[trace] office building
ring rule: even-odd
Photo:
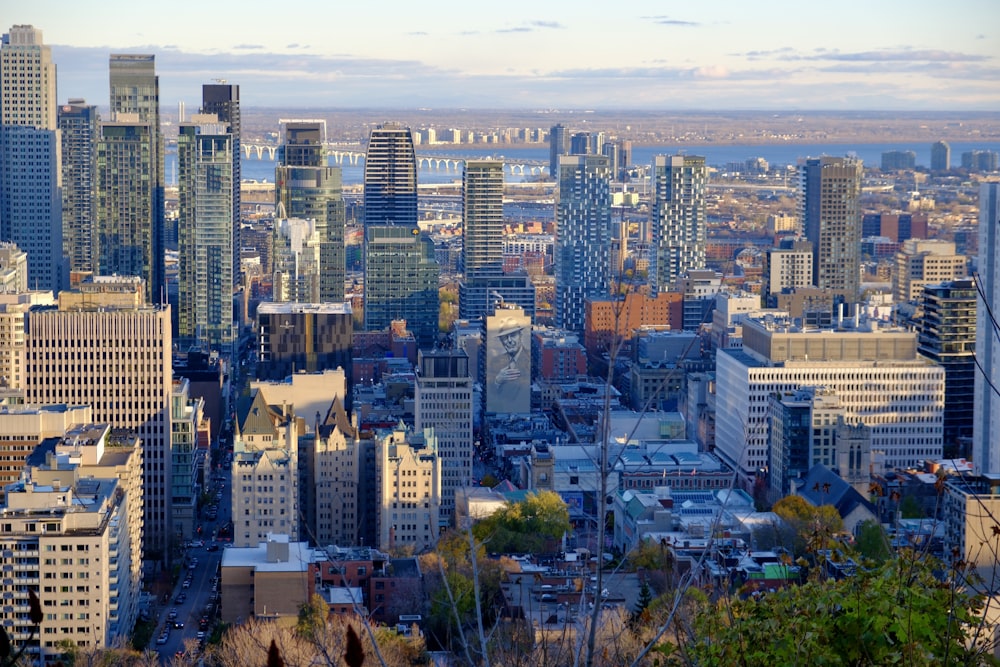
[[[29,291],[27,254],[14,243],[0,241],[0,294],[21,294]]]
[[[209,425],[204,416],[205,400],[191,394],[191,382],[187,378],[179,377],[173,380],[173,389],[171,397],[171,424],[172,428],[171,443],[171,534],[177,544],[199,537],[198,525],[199,521],[198,508],[202,486],[198,481],[199,473],[210,474],[211,464]]]
[[[353,314],[350,305],[345,303],[261,303],[257,312],[258,352],[259,358],[257,379],[279,381],[299,372],[313,373],[341,368],[350,373],[352,352]]]
[[[977,304],[975,357],[977,368],[975,376],[975,415],[973,429],[973,447],[972,458],[980,474],[1000,474],[1000,447],[997,442],[997,435],[1000,431],[1000,326],[995,318],[1000,317],[1000,182],[981,183],[979,201],[979,252],[977,281],[979,294]]]
[[[61,135],[62,180],[63,250],[69,261],[69,271],[74,272],[95,272],[97,233],[97,150],[100,118],[95,105],[87,105],[84,100],[72,99],[58,109],[58,122]]]
[[[43,43],[42,31],[29,25],[15,25],[0,40],[0,241],[16,243],[28,256],[29,281],[33,289],[60,290],[68,278],[63,250],[61,143],[56,110],[56,67],[52,60],[50,47]]]
[[[942,455],[942,420],[944,409],[945,372],[942,367],[917,354],[917,334],[909,331],[879,328],[876,322],[859,322],[855,327],[827,330],[797,328],[792,320],[769,316],[743,319],[743,349],[720,349],[717,353],[716,386],[716,453],[737,469],[743,483],[750,484],[767,473],[771,456],[768,423],[768,402],[773,393],[794,391],[801,387],[821,386],[837,394],[848,425],[864,424],[871,429],[871,452],[880,452],[880,463],[887,469],[911,467]]]
[[[579,332],[584,330],[585,305],[586,299],[608,297],[610,287],[611,199],[607,156],[571,155],[560,158],[556,203],[556,229],[554,253],[555,293],[555,322],[557,327]]]
[[[930,166],[932,171],[944,171],[950,169],[951,150],[949,144],[945,141],[938,141],[931,145],[931,161]]]
[[[925,286],[964,278],[968,275],[966,257],[955,253],[955,243],[948,241],[937,240],[907,239],[896,256],[896,270],[893,277],[893,298],[895,303],[916,302],[922,297]]]
[[[49,438],[60,438],[75,425],[92,423],[91,407],[83,405],[72,406],[62,405],[33,405],[0,403],[0,433],[5,434],[0,444],[0,489],[18,480],[24,471],[25,463],[39,445]],[[0,502],[2,502],[2,491],[0,491]]]
[[[533,317],[535,309],[535,288],[525,272],[505,274],[503,253],[504,235],[503,202],[504,180],[502,162],[493,160],[466,161],[463,176],[463,246],[462,262],[464,278],[459,287],[459,318],[471,320],[478,319],[492,313],[498,301],[519,304]]]
[[[654,195],[651,205],[652,243],[649,268],[650,284],[654,291],[665,291],[673,287],[678,277],[687,271],[705,268],[706,220],[705,190],[707,183],[707,170],[704,157],[676,155],[672,156],[655,156],[652,168]]]
[[[172,372],[171,367],[172,339],[169,306],[133,305],[143,299],[141,291],[135,290],[136,278],[96,278],[87,292],[64,292],[59,294],[77,297],[61,304],[59,308],[35,308],[29,312],[26,321],[26,364],[25,399],[32,404],[86,404],[92,407],[94,421],[134,431],[142,442],[144,465],[143,471],[145,540],[144,548],[148,554],[169,559],[169,538],[171,534],[171,416]],[[114,284],[126,293],[99,290],[103,284]],[[126,296],[134,300],[132,305],[120,305]]]
[[[322,270],[321,260],[324,243],[314,219],[276,219],[273,224],[271,253],[272,275],[272,301],[280,302],[322,303],[320,288]]]
[[[0,617],[14,646],[27,645],[26,655],[36,656],[40,662],[55,661],[65,654],[65,641],[84,650],[108,647],[131,632],[139,613],[141,586],[142,488],[141,477],[142,451],[134,441],[123,446],[109,440],[107,424],[76,428],[40,461],[32,462],[22,479],[7,486],[0,537],[0,561],[6,573],[7,604],[0,611]],[[46,612],[37,630],[28,619],[29,605],[27,590],[36,590]]]
[[[586,303],[584,345],[589,353],[599,355],[618,351],[625,342],[631,340],[635,330],[644,327],[662,327],[679,330],[683,328],[683,295],[678,292],[660,292],[655,295],[648,295],[633,290],[621,297],[588,299]]]
[[[433,429],[410,431],[401,425],[397,428],[378,435],[377,476],[379,490],[378,548],[386,551],[406,547],[417,553],[435,546],[440,535],[439,505],[441,496],[441,474],[442,463]]]
[[[433,241],[415,226],[381,225],[365,225],[365,267],[364,322],[366,331],[377,331],[387,328],[394,320],[406,320],[407,326],[413,333],[419,346],[429,348],[437,342],[439,306],[438,280],[439,270]]]
[[[280,218],[312,219],[318,239],[319,263],[319,298],[313,302],[341,303],[344,298],[345,254],[345,207],[343,197],[341,168],[327,165],[325,141],[326,137],[326,125],[324,120],[288,121],[284,127],[283,145],[281,146],[279,164],[275,169],[276,196]]]
[[[437,339],[439,301],[438,296],[438,281],[439,271],[433,241],[417,228],[417,188],[416,161],[410,129],[395,123],[386,123],[372,130],[367,149],[364,178],[365,237],[364,242],[365,273],[364,322],[366,331],[377,331],[388,327],[393,320],[405,319],[421,347],[432,347]]]
[[[317,561],[321,556],[305,542],[294,542],[284,533],[267,534],[260,542],[240,548],[224,549],[221,565],[220,612],[223,623],[237,624],[252,618],[263,620],[294,620],[316,591],[316,582],[319,576]]]
[[[241,230],[241,119],[239,85],[231,84],[221,81],[210,84],[203,84],[201,113],[215,115],[220,123],[225,125],[231,137],[233,158],[232,163],[232,230],[233,250],[231,263],[233,268],[233,284],[241,284],[241,271],[240,252],[242,247]]]
[[[411,130],[396,123],[386,123],[371,130],[366,153],[364,176],[364,220],[366,226],[381,225],[390,225],[412,228],[417,227],[417,178],[416,161]]]
[[[112,54],[109,61],[111,121],[120,125],[102,129],[102,144],[106,141],[112,144],[123,142],[127,136],[130,151],[105,153],[102,165],[99,151],[99,190],[103,206],[99,206],[99,226],[119,237],[100,241],[103,255],[117,261],[99,265],[101,275],[138,275],[146,279],[150,297],[154,303],[165,301],[165,254],[164,143],[161,128],[158,77],[155,72],[155,56],[142,54]],[[123,247],[121,252],[105,250],[106,245]]]
[[[320,545],[359,544],[359,532],[362,450],[366,441],[359,440],[358,429],[345,412],[341,398],[331,402],[324,419],[315,425],[313,433],[299,438],[300,501],[304,516],[303,525],[311,540]]]
[[[550,151],[549,160],[549,175],[554,179],[558,178],[559,162],[559,158],[567,153],[567,138],[565,126],[557,124],[549,129],[549,147]]]
[[[975,172],[984,172],[997,171],[1000,160],[1000,154],[994,151],[984,150],[972,150],[974,151],[963,152],[961,156],[961,162],[962,168]]]
[[[30,309],[37,305],[53,305],[55,301],[50,291],[23,292],[0,293],[0,389],[23,389],[26,378],[26,354],[27,346],[25,333],[26,329],[25,320]]]
[[[195,115],[191,122],[180,124],[178,131],[179,198],[178,275],[178,328],[179,344],[185,349],[193,345],[204,344],[227,356],[231,356],[234,339],[233,276],[233,138],[226,125],[220,124],[215,115]]]
[[[233,546],[238,547],[251,547],[267,540],[270,534],[280,534],[295,539],[299,533],[298,478],[298,436],[304,433],[305,423],[289,411],[286,406],[269,405],[262,390],[257,390],[234,438],[231,491],[233,524]]]
[[[437,442],[437,452],[440,459],[440,486],[439,507],[442,526],[448,525],[453,520],[457,488],[472,484],[474,447],[473,434],[473,380],[470,374],[469,358],[463,350],[420,350],[418,354],[417,374],[415,386],[415,432],[420,433],[432,429]]]
[[[977,321],[977,289],[972,279],[953,281],[924,286],[921,301],[924,316],[918,322],[918,352],[939,364],[945,369],[944,445],[949,448],[972,436],[976,370],[974,356],[975,352]],[[953,449],[945,455],[958,453]]]
[[[829,289],[849,302],[857,299],[860,279],[860,252],[861,214],[859,202],[861,192],[862,162],[855,158],[822,157],[805,159],[799,166],[799,216],[804,234],[813,246],[813,285],[822,289]]]

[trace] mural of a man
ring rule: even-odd
[[[498,344],[491,349],[492,362],[489,366],[496,370],[489,389],[500,403],[493,403],[502,409],[521,411],[522,393],[530,390],[530,367],[529,352],[525,344],[526,328],[524,324],[515,320],[508,320],[502,323],[497,335]]]

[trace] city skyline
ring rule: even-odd
[[[297,13],[316,17],[310,22],[283,22],[272,6],[248,1],[235,13],[225,5],[190,5],[200,18],[192,23],[186,2],[167,6],[145,3],[140,31],[111,26],[105,16],[136,12],[136,5],[110,0],[101,14],[49,0],[40,0],[13,21],[41,28],[59,66],[59,102],[78,97],[99,102],[106,97],[106,82],[98,73],[111,52],[155,53],[163,82],[163,104],[196,106],[201,83],[216,77],[241,84],[244,105],[311,107],[437,107],[567,109],[692,109],[993,110],[1000,102],[1000,45],[986,18],[997,10],[984,0],[962,0],[952,5],[945,23],[928,20],[940,7],[929,2],[910,3],[903,12],[896,5],[847,2],[830,12],[799,5],[724,2],[702,7],[687,5],[668,8],[644,1],[608,12],[554,1],[541,7],[520,2],[506,5],[502,13],[445,2],[433,3],[420,12],[394,4],[337,6],[336,13],[308,0],[297,7]]]

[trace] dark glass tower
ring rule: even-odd
[[[240,236],[241,220],[241,125],[239,85],[218,82],[203,85],[202,104],[201,112],[205,114],[215,114],[220,122],[226,125],[231,136],[233,160],[232,169],[232,210],[233,214],[232,229],[233,258],[232,263],[234,285],[240,283],[242,275],[240,258],[242,245]]]
[[[364,321],[366,330],[383,330],[394,320],[405,319],[421,347],[432,347],[437,338],[439,302],[438,293],[439,270],[433,243],[417,226],[417,187],[415,154],[410,129],[390,122],[371,131],[365,167],[364,199],[365,213],[365,270]]]

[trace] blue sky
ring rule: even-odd
[[[15,23],[40,27],[57,63],[59,100],[80,96],[95,104],[107,104],[107,57],[112,52],[155,53],[163,104],[198,103],[201,84],[219,78],[240,84],[245,106],[366,108],[667,109],[803,109],[1000,110],[1000,3],[995,0],[786,2],[782,0],[634,1],[629,3],[555,0],[493,2],[336,0],[159,2],[113,0],[85,3],[56,0],[22,0],[8,5],[2,32]]]

